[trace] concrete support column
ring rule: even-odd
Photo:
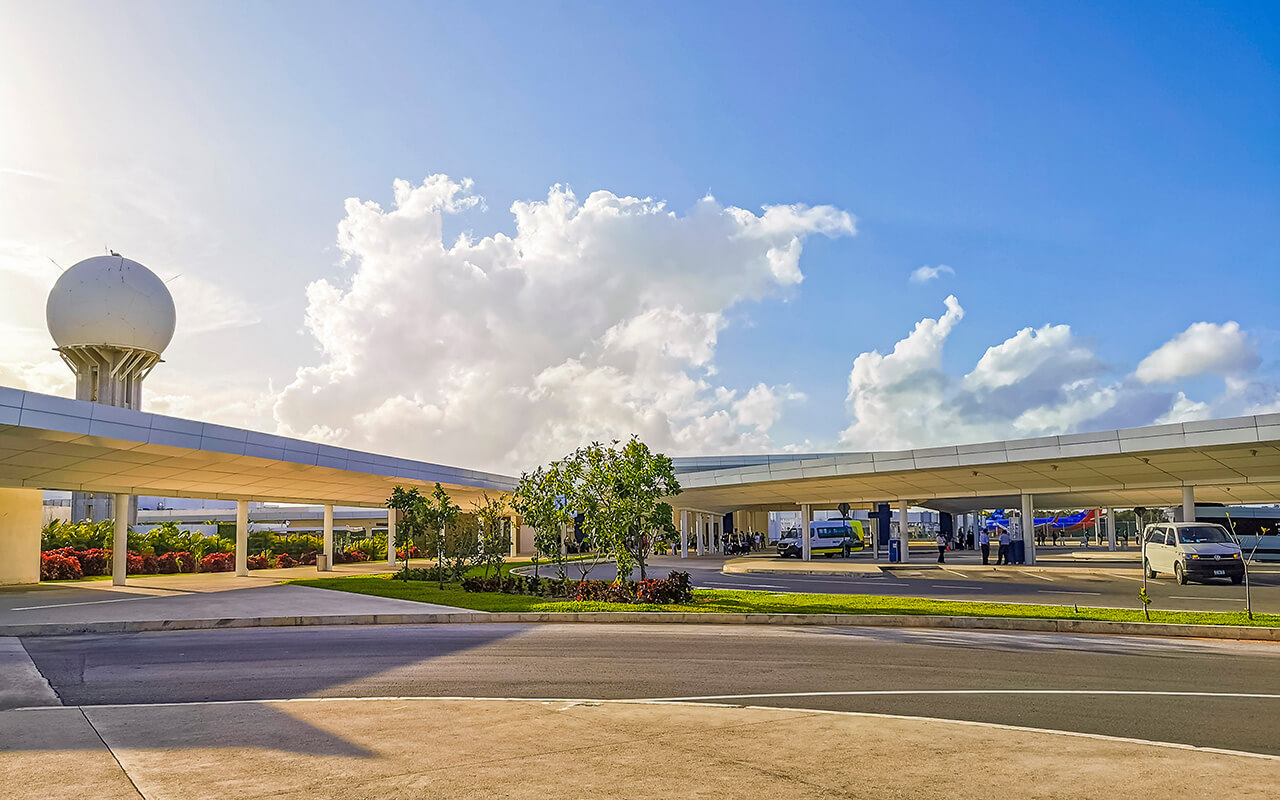
[[[332,570],[333,566],[334,548],[333,525],[333,504],[325,504],[323,508],[323,550],[326,562],[326,571]]]
[[[1022,535],[1024,544],[1026,563],[1031,565],[1036,563],[1034,528],[1034,500],[1032,495],[1023,493],[1021,497]]]
[[[397,510],[393,508],[388,508],[387,515],[387,565],[394,567],[396,562],[396,529],[398,518]]]
[[[688,558],[689,544],[689,512],[686,510],[680,510],[680,520],[679,524],[680,536],[680,556],[683,560]]]
[[[801,504],[801,523],[800,536],[802,545],[802,560],[807,561],[811,561],[811,537],[812,507],[808,504]]]
[[[247,558],[248,540],[248,502],[244,500],[237,500],[236,523],[235,568],[236,576],[248,576]]]
[[[510,556],[515,557],[520,555],[520,533],[522,525],[522,519],[518,516],[514,515],[508,519],[509,532],[511,541]]]
[[[899,515],[899,537],[901,552],[901,561],[906,562],[910,561],[909,542],[909,502],[905,500],[900,500],[898,505]]]
[[[1194,492],[1194,486],[1184,486],[1182,489],[1182,522],[1195,522],[1196,518]]]
[[[696,547],[696,554],[700,556],[704,555],[704,538],[703,534],[704,524],[704,516],[700,513],[695,513],[694,518],[694,532]]]
[[[1108,545],[1108,550],[1115,551],[1117,546],[1116,541],[1117,535],[1115,510],[1109,507],[1106,511],[1106,526]]]
[[[0,585],[33,584],[39,582],[41,573],[41,539],[43,492],[38,489],[16,488],[0,488]]]
[[[128,541],[127,543],[129,495],[117,493],[114,497],[114,507],[117,511],[114,522],[112,581],[113,585],[122,586],[126,585]]]

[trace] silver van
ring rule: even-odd
[[[1241,548],[1223,526],[1210,523],[1161,523],[1146,526],[1143,544],[1143,567],[1148,578],[1153,578],[1159,573],[1172,574],[1180,585],[1192,580],[1228,579],[1236,585],[1242,582],[1245,570]]]

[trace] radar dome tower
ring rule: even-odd
[[[113,253],[82,260],[62,273],[49,294],[46,309],[47,324],[61,357],[76,375],[76,399],[138,410],[141,406],[142,382],[160,360],[162,352],[172,339],[176,323],[176,311],[172,297],[161,278],[139,263]],[[110,496],[73,492],[72,520],[111,518]],[[130,522],[136,518],[136,509],[131,509]]]

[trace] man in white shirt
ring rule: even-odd
[[[984,529],[979,532],[978,541],[982,554],[982,561],[983,565],[988,565],[989,561],[990,541],[989,533]]]
[[[1009,565],[1009,556],[1011,537],[1009,528],[1014,524],[1010,521],[1006,527],[1001,530],[998,540],[998,550],[997,565]]]

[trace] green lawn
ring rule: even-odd
[[[299,579],[294,584],[487,611],[528,612],[632,611],[656,611],[674,613],[724,612],[747,613],[897,614],[978,617],[1102,620],[1107,621],[1144,622],[1142,610],[1040,605],[949,601],[865,595],[779,594],[757,591],[719,590],[695,590],[693,603],[667,606],[575,602],[527,596],[464,592],[457,584],[447,584],[442,591],[435,583],[393,581],[389,575]],[[1280,615],[1257,613],[1251,623],[1244,612],[1165,612],[1152,610],[1151,622],[1231,625],[1280,626]]]

